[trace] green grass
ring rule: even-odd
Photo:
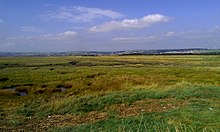
[[[86,57],[65,56],[63,57],[18,57],[12,58],[4,57],[0,58],[0,130],[16,130],[21,129],[29,131],[36,129],[40,130],[61,131],[140,131],[146,130],[153,131],[219,131],[220,113],[220,55],[211,55],[207,56],[203,55],[174,55],[172,56],[108,56]],[[26,92],[28,96],[18,96],[20,92]],[[61,87],[67,88],[66,92],[61,92]],[[16,90],[4,90],[13,88]]]

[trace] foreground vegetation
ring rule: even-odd
[[[74,56],[56,57],[30,57],[0,58],[0,131],[12,130],[41,131],[146,131],[212,131],[220,131],[220,55],[212,56],[193,55],[191,56],[184,55],[182,56],[116,56],[78,57]]]

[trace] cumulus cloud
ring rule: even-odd
[[[115,30],[119,30],[134,29],[138,29],[145,28],[153,24],[163,22],[167,22],[171,19],[169,17],[159,14],[151,14],[153,15],[148,15],[138,19],[125,19],[121,21],[112,21],[105,23],[101,25],[93,26],[94,27],[90,28],[90,32],[107,32]]]
[[[41,30],[35,27],[29,26],[22,26],[21,29],[21,31],[26,32],[41,32]]]
[[[115,11],[102,9],[96,8],[91,8],[80,6],[74,6],[72,7],[62,7],[54,11],[48,13],[48,14],[40,16],[47,20],[54,19],[66,21],[71,22],[90,22],[95,19],[98,18],[105,17],[113,19],[119,18],[124,16],[120,13]]]

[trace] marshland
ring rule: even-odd
[[[131,56],[64,56],[42,57],[0,57],[0,131],[6,131],[10,130],[23,131],[143,131],[147,130],[152,131],[220,131],[220,55],[136,55]]]

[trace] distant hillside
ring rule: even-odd
[[[113,55],[179,55],[190,54],[210,55],[216,55],[216,54],[220,55],[220,49],[213,49],[195,48],[192,48],[188,49],[164,49],[146,50],[136,50],[118,51],[101,52],[99,51],[79,51],[61,52],[0,52],[0,57],[9,57],[30,56],[94,56]]]

